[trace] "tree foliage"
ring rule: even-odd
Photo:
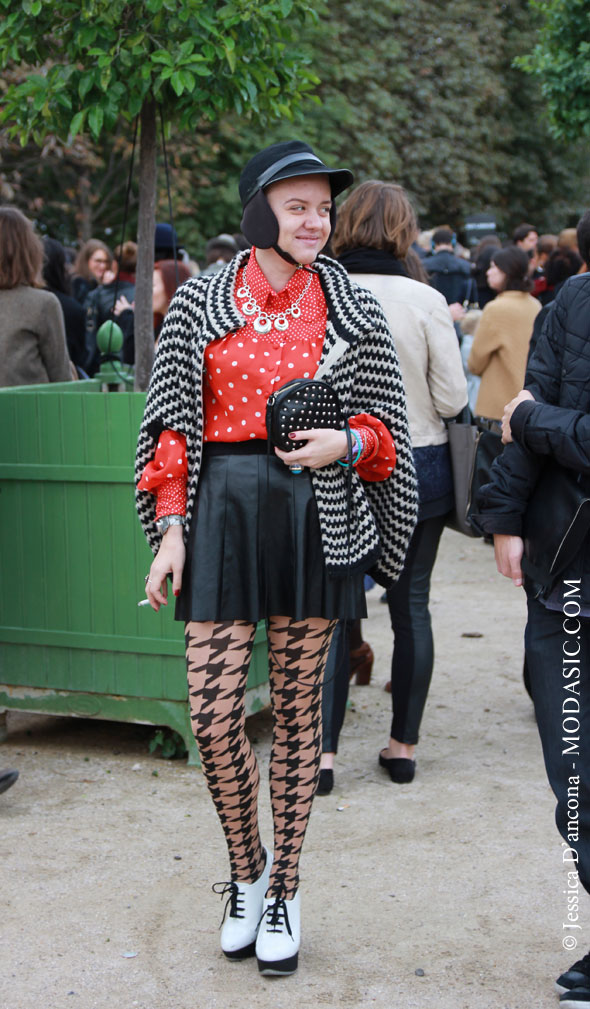
[[[0,0],[0,67],[9,72],[4,91],[0,122],[6,125],[8,136],[42,144],[50,133],[72,145],[77,135],[86,128],[95,140],[114,130],[120,117],[129,120],[140,116],[138,247],[135,310],[136,389],[148,386],[154,352],[151,305],[156,199],[156,119],[158,106],[185,131],[204,120],[213,121],[227,110],[263,122],[274,116],[289,117],[315,80],[305,68],[306,59],[295,43],[295,29],[313,10],[307,0],[171,0],[62,0],[58,5],[52,0]]]
[[[304,57],[294,42],[295,28],[313,9],[305,0],[229,0],[224,4],[211,0],[62,0],[58,5],[52,0],[0,0],[0,68],[23,66],[22,78],[11,81],[5,90],[0,121],[8,125],[9,135],[42,143],[49,131],[69,141],[86,128],[95,139],[115,128],[119,115],[132,120],[150,96],[185,129],[192,129],[204,118],[213,120],[229,109],[265,120],[278,114],[289,118],[303,95],[316,81],[304,66]]]
[[[531,8],[540,14],[540,25],[537,43],[528,55],[521,57],[518,65],[538,79],[550,119],[553,134],[560,139],[572,140],[590,136],[590,2],[586,0],[531,0]]]
[[[236,181],[243,161],[262,143],[297,135],[311,143],[324,158],[342,163],[353,169],[357,183],[372,176],[395,180],[410,190],[424,227],[448,222],[459,229],[467,213],[486,210],[495,214],[500,227],[509,233],[516,224],[531,217],[541,230],[555,231],[575,221],[584,208],[590,177],[588,144],[568,145],[550,135],[541,86],[512,64],[534,39],[535,24],[527,0],[472,4],[469,0],[451,0],[443,6],[431,0],[374,0],[370,7],[353,0],[331,0],[327,6],[318,5],[319,23],[308,27],[303,37],[321,82],[317,90],[321,105],[308,105],[300,122],[277,124],[261,134],[231,114],[198,129],[194,144],[188,139],[175,146],[173,155],[180,227],[191,247],[198,250],[202,237],[237,228]],[[191,213],[183,220],[188,198],[194,203]]]

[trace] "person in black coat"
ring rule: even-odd
[[[502,422],[506,448],[492,468],[491,482],[481,489],[475,521],[480,530],[493,536],[498,571],[527,593],[528,620],[525,632],[525,654],[548,778],[557,800],[556,823],[562,838],[562,861],[567,870],[567,883],[574,905],[564,902],[564,920],[570,905],[577,910],[579,889],[590,891],[590,756],[585,743],[590,725],[590,533],[587,529],[571,561],[558,577],[542,584],[523,572],[524,562],[523,522],[537,483],[546,466],[557,464],[554,493],[574,475],[583,494],[590,497],[590,272],[567,279],[550,310],[527,369],[524,390],[507,405]],[[590,1007],[590,953],[558,978],[557,985],[565,1009]],[[556,518],[547,504],[547,536]],[[579,939],[579,932],[566,933]]]
[[[78,370],[85,368],[85,312],[81,305],[71,294],[71,282],[67,271],[65,250],[62,244],[57,240],[46,237],[43,240],[44,253],[43,276],[47,289],[57,297],[61,305],[64,317],[67,345],[70,358]]]

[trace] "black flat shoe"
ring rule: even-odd
[[[333,770],[328,768],[320,769],[319,780],[316,792],[319,795],[326,795],[332,792],[334,784],[334,779]]]
[[[415,761],[407,758],[386,758],[380,752],[379,757],[379,765],[388,771],[392,782],[397,783],[409,783],[414,779],[416,766]]]
[[[8,769],[0,771],[0,793],[7,791],[17,780],[20,772],[17,770]]]

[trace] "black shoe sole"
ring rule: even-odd
[[[405,758],[384,758],[380,752],[379,757],[379,765],[388,771],[392,782],[401,784],[413,782],[415,774],[415,761]]]
[[[236,951],[229,951],[221,950],[227,958],[231,960],[240,960],[249,958],[255,955],[255,951],[256,941],[254,940],[251,944]]]
[[[267,976],[286,976],[295,972],[298,965],[298,953],[295,953],[292,957],[286,958],[280,961],[263,961],[258,958],[258,967],[260,974]]]

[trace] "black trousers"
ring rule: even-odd
[[[418,742],[419,730],[431,679],[434,660],[434,648],[429,607],[430,581],[446,516],[440,515],[419,522],[413,532],[401,577],[387,593],[392,628],[394,633],[394,645],[391,673],[391,689],[393,716],[390,735],[397,741],[411,745]]]
[[[528,621],[525,633],[525,648],[532,693],[548,779],[557,800],[556,825],[565,842],[562,848],[563,865],[572,870],[577,868],[582,885],[590,894],[590,618],[579,617],[576,593],[572,592],[565,600],[564,612],[550,611],[529,594],[528,599]]]
[[[349,642],[348,637],[347,620],[339,620],[333,634],[324,675],[324,684],[322,696],[322,753],[337,753],[339,736],[344,721],[349,690],[350,674]]]

